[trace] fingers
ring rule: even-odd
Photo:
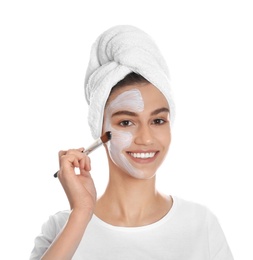
[[[91,170],[90,161],[89,157],[84,153],[83,154],[84,148],[78,148],[80,149],[75,149],[63,150],[59,151],[58,156],[59,156],[60,172],[65,171],[72,173],[74,172],[74,168],[78,168],[80,169],[80,173],[84,173]]]
[[[73,152],[78,151],[83,153],[84,152],[84,148],[82,147],[83,148],[74,149],[64,150],[60,150],[58,154],[59,158],[62,156],[68,154],[66,153],[70,153]]]
[[[81,175],[84,171],[86,171],[86,172],[91,170],[91,165],[90,158],[87,156],[85,156],[80,162],[79,168],[80,170]]]

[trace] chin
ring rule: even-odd
[[[133,171],[128,171],[126,172],[125,170],[125,174],[126,174],[131,177],[138,180],[148,180],[153,179],[156,175],[157,174],[153,172],[151,173],[150,173],[140,170],[137,169]]]

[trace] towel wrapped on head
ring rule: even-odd
[[[88,118],[88,122],[91,129],[92,136],[96,139],[101,136],[103,120],[104,108],[112,87],[130,73],[134,72],[141,75],[161,91],[166,98],[170,108],[170,121],[172,122],[174,119],[175,110],[167,65],[164,59],[155,43],[149,35],[143,31],[133,26],[127,25],[120,25],[111,28],[100,35],[95,42],[92,47],[90,55],[90,59],[86,73],[85,82],[85,94],[89,107]]]

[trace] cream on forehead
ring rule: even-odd
[[[143,111],[144,107],[144,104],[141,93],[138,89],[132,89],[127,91],[126,91],[118,95],[115,99],[111,101],[109,106],[108,107],[108,111],[109,113],[113,113],[117,110],[121,109],[126,110],[139,112]]]

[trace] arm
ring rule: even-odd
[[[81,240],[87,226],[90,220],[91,214],[90,212],[83,212],[76,210],[72,210],[72,211],[66,224],[62,230],[50,246],[41,259],[46,260],[54,259],[55,260],[59,259],[60,260],[71,259],[75,252]]]
[[[60,170],[58,174],[58,177],[62,185],[70,203],[71,213],[67,222],[59,234],[44,254],[41,259],[46,260],[63,260],[71,259],[75,252],[81,240],[87,226],[92,216],[96,200],[96,192],[93,181],[89,172],[91,168],[89,159],[85,154],[81,152],[83,149],[64,151],[59,152]],[[75,175],[74,167],[78,167],[80,171],[80,175]]]

